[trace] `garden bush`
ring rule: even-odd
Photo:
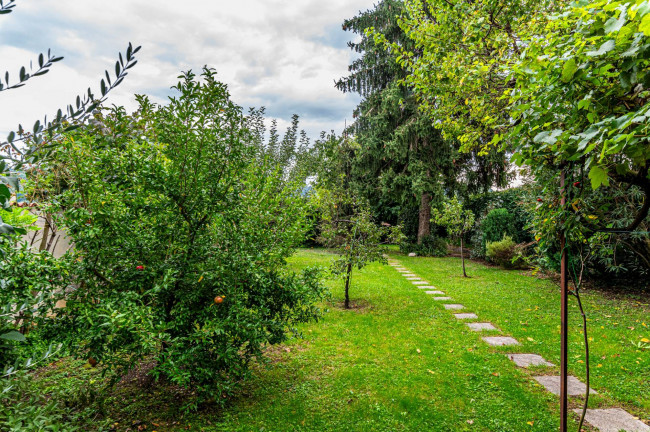
[[[500,208],[491,210],[481,224],[481,229],[484,235],[484,243],[500,241],[506,235],[511,238],[514,238],[515,233],[514,219],[513,215],[505,208]]]
[[[183,74],[174,89],[180,94],[163,107],[151,104],[146,97],[137,97],[141,108],[131,117],[118,107],[96,119],[98,126],[69,133],[52,154],[34,189],[50,197],[48,210],[67,231],[76,247],[68,256],[76,289],[66,295],[67,305],[50,324],[52,335],[61,335],[75,355],[114,372],[119,377],[145,360],[155,362],[151,374],[155,377],[194,390],[198,396],[188,409],[205,400],[221,403],[236,390],[246,376],[250,360],[262,357],[266,345],[284,341],[296,323],[318,318],[319,311],[315,304],[323,290],[313,269],[297,275],[285,269],[285,260],[305,237],[307,206],[301,185],[286,180],[283,171],[261,153],[256,140],[259,131],[251,131],[240,108],[231,101],[226,86],[216,80],[213,70],[204,69],[201,81],[191,71]]]
[[[504,236],[501,240],[494,242],[487,242],[486,249],[486,256],[488,260],[509,269],[526,267],[527,263],[523,253],[523,246],[515,243],[510,236]]]

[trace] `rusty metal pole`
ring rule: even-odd
[[[560,396],[560,432],[567,432],[568,408],[567,367],[568,361],[568,264],[568,260],[566,248],[566,238],[563,230],[560,236],[561,259],[561,335]],[[561,176],[561,205],[563,209],[566,204],[565,183],[565,173],[562,169]]]

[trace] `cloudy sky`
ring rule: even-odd
[[[108,103],[126,106],[130,111],[135,107],[134,94],[146,94],[162,104],[172,92],[169,88],[176,83],[180,71],[189,69],[198,70],[204,65],[216,68],[220,80],[228,84],[234,101],[245,108],[266,106],[268,116],[277,118],[284,128],[293,113],[300,115],[302,127],[314,138],[322,129],[340,132],[359,100],[355,95],[343,94],[333,87],[334,80],[346,74],[352,55],[346,43],[353,35],[340,29],[343,20],[373,6],[373,0],[247,0],[225,1],[190,0],[178,1],[114,0],[110,2],[94,0],[17,0],[14,12],[0,16],[0,74],[8,70],[15,81],[21,66],[37,60],[39,53],[51,48],[54,54],[65,57],[44,76],[35,78],[22,88],[0,93],[0,131],[2,138],[20,122],[29,127],[45,114],[51,116],[90,86],[99,94],[98,83],[105,69],[112,71],[119,51],[124,52],[129,42],[142,46],[137,63],[126,79],[110,96]]]

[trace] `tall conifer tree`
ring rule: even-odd
[[[348,46],[360,55],[349,67],[349,74],[336,82],[336,87],[343,92],[355,92],[363,97],[354,113],[355,121],[349,129],[360,145],[355,158],[355,176],[361,191],[373,205],[376,218],[393,222],[399,219],[405,226],[406,233],[419,242],[430,233],[431,204],[442,200],[443,196],[454,191],[469,193],[489,188],[494,183],[504,184],[505,158],[501,155],[494,154],[480,158],[474,153],[459,153],[457,143],[443,140],[440,132],[427,116],[422,114],[411,89],[402,84],[408,72],[397,64],[394,54],[365,34],[365,30],[371,27],[380,32],[389,40],[414,51],[413,43],[398,26],[398,18],[405,10],[403,2],[396,0],[382,0],[373,8],[343,22],[343,29],[361,36],[359,40],[349,42]]]

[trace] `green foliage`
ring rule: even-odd
[[[439,257],[446,256],[448,252],[447,249],[447,241],[444,239],[436,235],[429,235],[422,238],[421,244],[405,242],[400,243],[400,252],[405,253],[403,254],[415,253],[419,256],[424,256]]]
[[[52,145],[61,133],[76,129],[91,119],[93,111],[105,101],[108,93],[120,84],[128,74],[128,69],[132,68],[137,62],[135,55],[141,47],[133,47],[130,42],[123,57],[121,52],[115,66],[115,76],[112,81],[109,72],[105,71],[106,81],[102,78],[100,84],[101,97],[96,97],[89,87],[87,93],[76,97],[75,103],[67,105],[65,112],[59,109],[52,120],[36,121],[31,130],[27,130],[20,124],[16,131],[11,131],[8,135],[6,141],[0,140],[0,209],[8,209],[11,195],[6,185],[14,185],[14,194],[18,189],[17,178],[11,175],[12,171],[20,170],[23,166],[34,166],[49,154]],[[53,55],[49,49],[46,57],[42,52],[38,57],[38,67],[35,71],[30,61],[29,71],[25,66],[21,67],[18,76],[18,82],[11,83],[9,71],[3,72],[4,84],[0,78],[0,92],[19,88],[25,85],[28,80],[48,73],[53,64],[64,58]],[[15,0],[9,0],[5,3],[0,0],[0,15],[10,14],[15,6]],[[0,219],[0,236],[5,231],[11,230],[11,225],[3,224]]]
[[[508,269],[519,268],[525,267],[527,263],[524,256],[522,247],[516,244],[510,236],[504,235],[502,239],[497,241],[488,241],[486,245],[486,256],[488,260]]]
[[[313,305],[323,292],[312,269],[299,276],[285,269],[284,262],[304,236],[306,207],[301,184],[285,180],[283,167],[261,156],[255,130],[250,129],[240,108],[231,101],[226,86],[216,80],[214,71],[204,68],[200,81],[191,71],[183,74],[174,89],[179,93],[165,106],[154,106],[144,97],[139,97],[140,109],[131,117],[118,107],[105,116],[97,117],[98,129],[77,130],[56,147],[39,183],[53,199],[48,209],[66,230],[76,246],[70,255],[71,271],[77,287],[66,295],[67,305],[52,322],[51,331],[63,336],[77,356],[94,360],[120,374],[132,369],[150,355],[156,360],[151,375],[197,391],[195,404],[209,399],[221,403],[235,391],[247,373],[250,359],[262,356],[265,345],[284,341],[293,324],[316,318],[320,311]]]
[[[464,237],[474,228],[475,217],[471,210],[464,209],[462,204],[455,195],[454,197],[443,203],[442,210],[434,209],[432,215],[435,223],[446,228],[448,235],[453,238],[460,240],[463,273],[463,277],[467,277],[465,266],[465,257],[463,252],[464,246]]]
[[[594,256],[588,260],[594,263],[599,260],[615,271],[612,258],[616,254],[617,244],[626,243],[633,244],[641,257],[648,252],[641,235],[627,232],[647,230],[650,205],[650,148],[647,144],[648,135],[647,104],[649,79],[647,54],[650,50],[650,40],[643,24],[649,19],[647,2],[613,2],[577,3],[551,19],[543,33],[533,36],[524,56],[514,69],[517,85],[512,97],[512,116],[517,122],[511,133],[511,140],[517,143],[514,159],[517,163],[529,165],[543,187],[536,208],[534,225],[542,248],[549,250],[556,248],[555,240],[561,231],[575,248]],[[565,173],[566,183],[563,189],[557,174],[558,168]],[[567,205],[562,205],[559,198],[564,195]],[[642,267],[649,268],[646,260]]]
[[[376,40],[385,44],[398,54],[397,61],[411,72],[405,80],[414,90],[427,113],[434,118],[447,139],[459,140],[464,149],[487,148],[489,142],[498,142],[501,138],[500,132],[508,123],[507,113],[508,99],[503,97],[512,90],[513,82],[507,67],[516,61],[525,47],[521,37],[544,24],[546,13],[564,2],[545,0],[520,0],[505,2],[477,2],[469,0],[450,2],[443,0],[405,1],[406,11],[399,22],[400,26],[411,40],[410,44],[402,46],[387,39],[378,32],[373,32]]]
[[[55,350],[51,347],[40,352],[35,345],[39,342],[30,331],[42,324],[53,310],[58,294],[66,287],[67,266],[62,262],[53,258],[48,252],[38,252],[31,249],[30,245],[17,234],[0,234],[0,391],[12,384],[2,380],[15,374],[21,369],[26,369],[52,355]],[[32,216],[16,211],[11,213],[0,210],[1,213],[14,215],[11,221],[15,225],[12,231],[23,232],[26,225],[17,225],[23,222],[33,222]]]
[[[484,235],[484,242],[493,242],[498,241],[505,236],[512,238],[515,233],[514,218],[512,214],[506,209],[501,208],[497,209],[491,210],[481,224],[481,229]]]
[[[445,193],[457,192],[462,195],[486,190],[492,185],[505,186],[507,160],[495,151],[482,156],[474,152],[459,153],[459,141],[443,139],[439,130],[422,109],[410,84],[404,81],[410,74],[409,69],[396,62],[399,50],[388,50],[369,34],[370,30],[381,35],[384,40],[397,45],[402,49],[415,49],[414,43],[400,27],[399,16],[405,12],[404,1],[383,0],[370,9],[344,21],[343,28],[360,36],[347,45],[361,56],[349,65],[350,74],[336,82],[337,88],[345,92],[358,92],[363,98],[354,113],[355,121],[349,129],[354,135],[359,147],[355,155],[353,177],[360,194],[368,200],[377,219],[393,223],[398,222],[413,231],[420,241],[431,232],[430,221],[431,202],[435,206],[443,200]],[[418,214],[410,212],[412,208],[419,208]]]
[[[568,8],[565,13],[552,17],[543,33],[534,36],[522,59],[515,67],[517,86],[513,99],[513,117],[519,123],[511,132],[518,143],[515,161],[536,167],[545,166],[550,162],[557,165],[565,161],[577,161],[582,167],[593,189],[610,185],[610,181],[637,176],[642,168],[647,181],[647,164],[650,157],[646,116],[650,108],[645,102],[648,97],[647,87],[650,82],[647,54],[650,50],[649,35],[641,24],[648,21],[648,2],[635,1],[601,2],[578,3]]]
[[[340,257],[333,262],[331,267],[334,274],[343,276],[345,280],[345,307],[350,308],[349,289],[353,268],[361,269],[371,262],[385,262],[383,245],[389,243],[399,243],[403,238],[400,226],[392,226],[386,223],[378,224],[373,218],[367,201],[358,196],[351,183],[352,162],[357,148],[356,142],[331,136],[326,140],[319,142],[319,152],[321,156],[321,164],[317,181],[318,187],[312,199],[312,204],[321,216],[319,242],[328,247],[336,248]]]
[[[390,226],[386,224],[378,224],[374,221],[367,205],[361,200],[356,200],[345,193],[339,193],[338,191],[318,190],[314,199],[322,213],[320,242],[328,247],[335,248],[341,256],[332,263],[333,274],[347,276],[352,268],[361,269],[371,262],[379,261],[385,263],[383,255],[386,250],[381,245],[398,243],[401,238],[400,226]]]
[[[474,215],[470,210],[464,209],[462,204],[457,197],[454,197],[444,203],[441,210],[434,209],[433,216],[435,223],[445,227],[449,236],[457,239],[461,238],[473,228],[475,219]]]

